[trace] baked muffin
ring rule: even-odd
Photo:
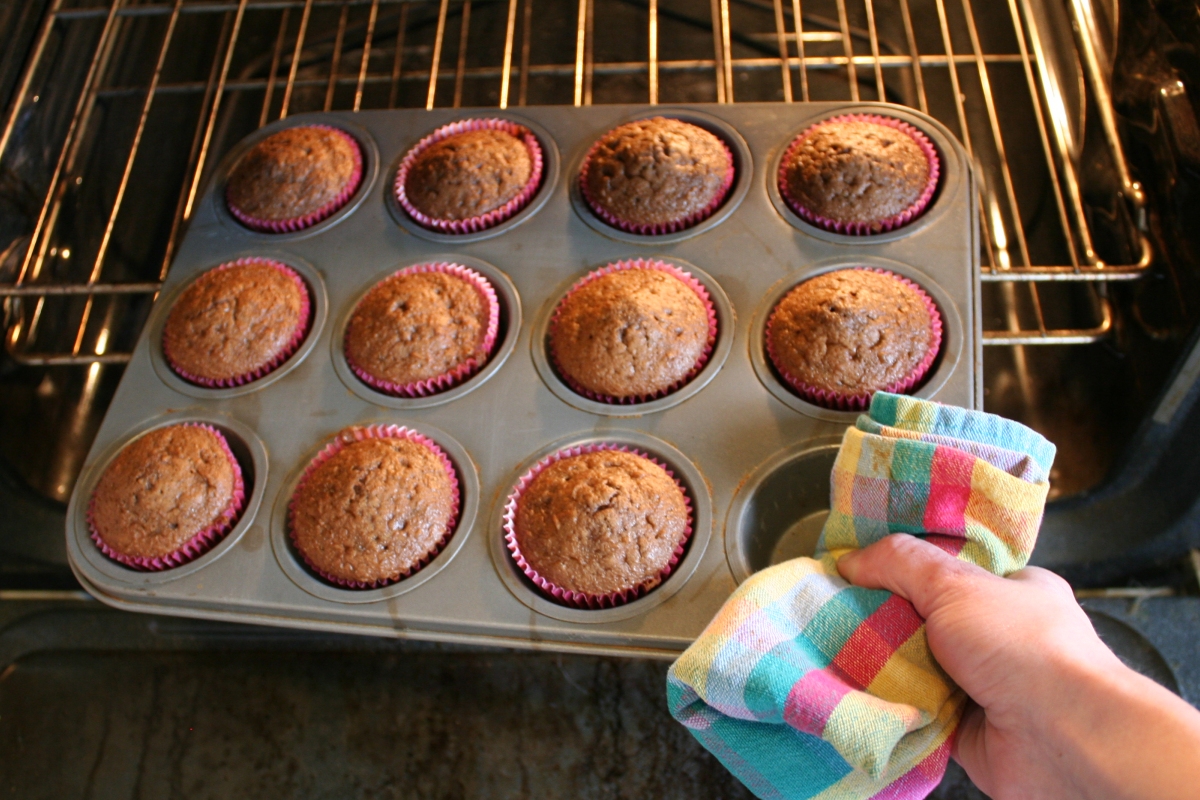
[[[247,258],[221,265],[203,274],[182,292],[172,307],[164,326],[162,346],[165,359],[176,373],[193,383],[209,387],[223,387],[240,385],[266,375],[288,359],[302,343],[309,329],[311,302],[308,288],[298,274],[284,264],[266,259]]]
[[[824,406],[839,408],[865,408],[875,390],[901,393],[910,390],[926,375],[941,345],[942,317],[929,297],[915,283],[883,270],[847,269],[821,274],[798,285],[780,300],[767,321],[767,354],[781,376],[803,397]]]
[[[515,214],[528,203],[540,184],[542,171],[542,149],[533,133],[522,126],[501,119],[477,119],[447,125],[421,140],[405,157],[397,174],[396,200],[414,220],[425,227],[445,233],[467,233],[492,227]]]
[[[799,216],[822,228],[844,233],[865,234],[885,232],[910,222],[926,208],[936,188],[940,167],[936,152],[926,136],[912,126],[895,119],[873,115],[847,115],[820,122],[802,133],[787,150],[780,165],[779,186],[782,197]]]
[[[357,190],[362,180],[363,162],[361,148],[349,134],[327,125],[310,125],[284,129],[265,138],[240,158],[227,179],[226,198],[229,211],[247,227],[264,232],[294,231],[309,227],[330,216],[347,202]]]
[[[92,539],[106,555],[123,564],[143,570],[162,570],[189,562],[213,547],[233,526],[243,507],[244,487],[241,468],[221,433],[201,424],[178,424],[152,430],[127,445],[112,461],[101,476],[92,495],[87,514]]]
[[[346,430],[310,463],[289,504],[289,534],[299,554],[314,571],[331,582],[352,588],[372,588],[394,582],[418,570],[440,550],[455,529],[459,504],[458,482],[450,462],[436,444],[419,434],[394,425]]]
[[[528,576],[544,590],[573,605],[614,605],[659,585],[675,564],[691,531],[690,504],[683,491],[666,470],[644,455],[606,447],[562,452],[536,466],[531,477],[512,499],[506,520],[509,547]]]
[[[609,224],[629,232],[641,234],[663,234],[687,228],[710,216],[723,202],[733,182],[734,170],[732,155],[724,142],[704,128],[676,119],[653,117],[624,124],[610,131],[598,140],[585,159],[580,178],[581,194],[593,211]]]
[[[591,273],[574,286],[557,306],[548,331],[550,357],[559,373],[574,390],[593,399],[622,403],[650,400],[681,387],[706,363],[716,337],[715,314],[705,288],[686,273],[664,262],[636,260],[616,263]]]
[[[347,363],[360,379],[375,389],[396,396],[423,396],[453,387],[485,366],[495,343],[499,324],[499,305],[493,287],[481,274],[460,265],[442,263],[406,268],[378,283],[359,301],[347,325],[344,347]]]

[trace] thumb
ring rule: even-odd
[[[891,534],[864,549],[844,554],[837,562],[838,570],[845,579],[857,586],[874,589],[886,589],[910,601],[919,615],[926,619],[940,605],[947,593],[966,582],[994,577],[980,567],[960,561],[932,544],[908,534]]]

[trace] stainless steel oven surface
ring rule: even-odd
[[[1200,698],[1200,553],[1200,350],[1195,329],[1200,313],[1200,132],[1193,109],[1200,86],[1200,31],[1193,4],[1171,0],[187,0],[44,0],[0,5],[0,100],[0,280],[4,341],[0,368],[0,720],[35,718],[36,698],[70,697],[96,721],[68,745],[61,729],[43,722],[38,746],[67,762],[94,758],[93,773],[163,787],[182,776],[200,786],[204,757],[249,774],[257,753],[153,751],[135,769],[98,743],[119,708],[128,737],[144,737],[188,713],[180,698],[216,703],[197,688],[213,676],[261,695],[250,674],[272,675],[279,703],[248,703],[220,734],[235,738],[280,725],[268,740],[277,752],[307,753],[294,710],[323,683],[372,685],[373,658],[416,660],[389,673],[399,682],[512,681],[565,684],[544,695],[511,694],[506,719],[553,757],[544,762],[499,750],[486,757],[455,748],[451,770],[414,771],[402,784],[374,783],[396,751],[370,748],[360,771],[337,772],[326,759],[290,757],[303,794],[358,780],[381,795],[552,794],[606,770],[625,795],[739,794],[743,790],[662,721],[660,665],[343,639],[120,614],[83,599],[66,563],[64,507],[160,288],[219,163],[238,142],[264,125],[306,112],[625,104],[888,102],[931,115],[960,141],[974,172],[981,269],[984,407],[1034,426],[1059,445],[1051,498],[1035,559],[1072,580],[1103,636],[1125,659],[1195,702]],[[447,713],[464,720],[470,699],[436,692],[439,708],[400,692],[388,698],[420,707],[402,734],[362,692],[346,689],[322,711],[355,714],[365,729],[399,739],[410,755],[445,733]],[[629,728],[655,732],[655,756],[618,751],[600,760],[585,755]],[[532,723],[574,703],[574,736]],[[961,773],[950,773],[938,797],[973,796]],[[54,785],[81,797],[89,777]],[[218,669],[212,652],[241,652]],[[603,781],[579,793],[606,797]],[[340,667],[327,653],[354,653]],[[561,783],[525,783],[535,773]],[[621,711],[613,697],[637,698]]]

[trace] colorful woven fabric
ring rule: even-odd
[[[696,642],[670,667],[667,685],[670,712],[760,798],[885,799],[924,798],[941,780],[966,697],[935,663],[927,645],[924,624],[910,603],[889,592],[852,587],[836,571],[836,557],[897,532],[918,534],[959,558],[1004,576],[1025,566],[1033,548],[1044,507],[1055,446],[1024,426],[999,417],[880,392],[844,439],[832,473],[831,510],[814,559],[798,558],[756,573],[736,590]]]

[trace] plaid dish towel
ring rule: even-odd
[[[1040,525],[1055,446],[1033,431],[1004,418],[899,395],[876,393],[869,409],[846,434],[832,473],[831,510],[814,558],[798,558],[756,573],[737,589],[695,643],[670,667],[667,684],[670,712],[759,798],[922,799],[940,782],[966,697],[932,660],[923,624],[910,603],[886,591],[851,587],[836,571],[836,557],[896,532],[915,533],[962,559],[1004,576],[1026,565]]]

